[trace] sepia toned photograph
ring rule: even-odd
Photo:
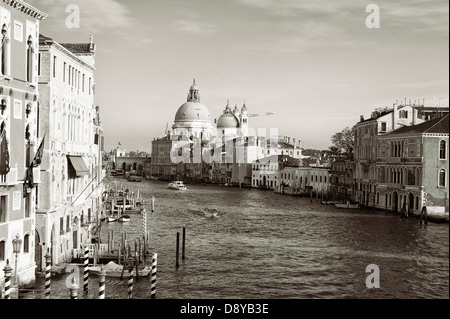
[[[146,308],[164,304],[165,318],[206,317],[286,318],[281,312],[303,300],[377,300],[449,300],[449,5],[448,1],[252,0],[1,0],[0,11],[0,299],[36,300],[104,299],[145,301]]]

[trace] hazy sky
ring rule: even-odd
[[[171,127],[177,110],[185,101],[194,77],[200,90],[201,102],[207,106],[213,118],[219,118],[229,98],[231,106],[246,104],[249,113],[273,112],[274,115],[250,118],[249,126],[253,128],[278,128],[279,135],[286,135],[302,139],[304,147],[329,148],[332,134],[356,123],[361,115],[368,117],[376,107],[391,106],[397,99],[425,100],[426,104],[448,106],[449,68],[449,6],[448,1],[424,1],[286,0],[94,0],[31,0],[27,2],[50,15],[41,24],[41,33],[60,42],[88,42],[92,32],[97,46],[95,79],[96,87],[95,104],[100,106],[102,124],[105,136],[105,150],[114,149],[119,141],[125,149],[150,151],[153,138],[164,132],[167,122]],[[80,10],[80,28],[66,28],[66,9],[69,4],[77,4]],[[365,7],[371,3],[378,5],[380,10],[380,28],[367,28],[365,21],[370,14]]]

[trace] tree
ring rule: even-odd
[[[330,152],[333,153],[337,153],[337,155],[350,155],[353,153],[354,143],[354,134],[352,130],[350,128],[346,127],[340,132],[335,133],[331,137],[331,141],[333,145],[329,147]]]

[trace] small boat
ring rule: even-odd
[[[115,217],[108,216],[107,219],[108,222],[112,222],[117,221],[117,218]]]
[[[169,189],[182,190],[187,190],[187,188],[182,181],[174,181],[170,183],[169,183],[168,187]]]
[[[128,215],[123,215],[119,217],[118,220],[120,222],[127,222],[132,218]]]
[[[336,204],[334,205],[338,208],[352,209],[356,209],[360,208],[360,205],[358,204],[351,204],[348,202],[345,204]]]
[[[102,267],[108,277],[113,277],[120,278],[122,275],[122,270],[123,266],[116,263],[112,261],[111,261]],[[138,273],[139,277],[145,277],[149,275],[151,271],[151,267],[149,266],[145,266],[144,268],[140,268],[138,269]],[[89,266],[89,273],[92,274],[98,275],[99,274],[101,270],[101,266],[96,265],[98,266]],[[127,267],[123,272],[123,276],[124,278],[128,278],[129,277],[129,273]],[[134,268],[133,266],[133,275],[136,276],[135,266]]]
[[[210,209],[206,208],[203,212],[205,216],[206,217],[211,218],[218,217],[218,210],[213,208],[214,209]]]
[[[337,201],[333,201],[329,200],[331,201],[326,201],[322,200],[321,203],[323,204],[330,205],[339,204],[339,202]]]
[[[142,181],[142,177],[141,176],[129,174],[130,175],[127,175],[126,179],[129,181],[136,182],[140,182]]]

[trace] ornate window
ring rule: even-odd
[[[446,173],[445,168],[444,170],[443,168],[439,170],[439,185],[437,186],[441,187],[445,187],[446,185]]]
[[[446,159],[446,144],[447,144],[445,140],[441,140],[439,144],[439,159]]]

